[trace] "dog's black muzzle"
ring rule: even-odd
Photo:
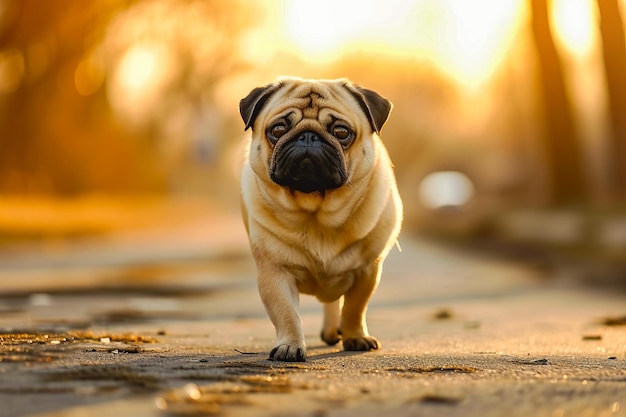
[[[342,153],[330,143],[325,140],[316,133],[311,131],[304,131],[283,143],[279,143],[274,150],[271,178],[275,183],[306,193],[316,192],[322,192],[342,186],[347,178],[345,165]]]

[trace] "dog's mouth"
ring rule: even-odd
[[[273,161],[270,172],[271,179],[278,184],[305,193],[319,192],[323,193],[328,190],[338,188],[345,184],[347,177],[347,171],[342,153],[318,134],[311,131],[305,131],[282,143],[279,143],[274,150]]]

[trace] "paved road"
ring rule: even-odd
[[[201,233],[219,228],[210,221],[181,233],[84,242],[53,251],[20,250],[0,260],[0,416],[134,416],[213,415],[238,416],[529,416],[626,416],[626,326],[618,324],[626,314],[625,294],[569,284],[565,276],[553,281],[535,269],[403,237],[403,253],[394,251],[386,264],[383,280],[369,308],[369,330],[383,342],[383,350],[366,353],[344,353],[337,347],[325,347],[318,339],[321,316],[317,301],[304,297],[301,304],[310,360],[303,364],[283,364],[267,361],[274,334],[256,293],[253,264],[237,219],[220,220],[221,233]]]

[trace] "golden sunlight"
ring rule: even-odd
[[[113,81],[110,85],[109,96],[111,103],[115,109],[135,123],[142,123],[150,116],[158,98],[164,89],[168,87],[177,69],[173,53],[168,47],[155,43],[148,43],[142,44],[138,43],[131,47],[121,58],[113,72]]]
[[[365,42],[379,37],[386,38],[389,34],[389,30],[401,24],[406,15],[414,5],[415,1],[393,0],[382,2],[375,0],[362,0],[358,2],[330,0],[319,0],[314,2],[305,0],[286,0],[285,9],[285,23],[287,36],[302,52],[305,58],[316,60],[322,59],[327,60],[334,59],[339,54],[347,49],[358,47],[359,42]]]
[[[444,12],[445,24],[438,30],[438,36],[441,42],[437,51],[436,61],[451,77],[466,87],[477,88],[485,82],[502,62],[520,24],[524,2],[512,0],[474,0],[470,2],[463,0],[446,0],[440,2]]]
[[[553,0],[551,11],[551,18],[554,28],[555,38],[559,44],[575,56],[585,56],[589,54],[593,51],[597,34],[595,28],[597,17],[597,10],[594,4],[595,0]]]
[[[155,77],[158,70],[158,56],[159,52],[153,47],[139,46],[131,49],[126,53],[119,64],[118,71],[119,82],[125,90],[134,93],[138,93],[145,89],[149,88],[149,85],[154,82]]]
[[[361,51],[373,52],[382,55],[400,55],[430,62],[442,72],[464,87],[473,89],[484,83],[503,60],[524,15],[526,2],[519,0],[443,0],[436,1],[422,0],[391,0],[384,2],[373,0],[363,0],[358,3],[342,0],[322,0],[315,2],[304,0],[285,0],[285,27],[286,37],[300,52],[302,58],[311,62],[330,61],[350,52]]]

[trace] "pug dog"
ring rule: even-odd
[[[296,78],[283,78],[271,84],[253,89],[239,104],[246,130],[252,129],[241,178],[242,214],[257,268],[259,294],[276,331],[276,342],[270,354],[270,360],[295,362],[306,361],[305,339],[298,309],[300,293],[313,295],[325,305],[321,339],[332,346],[342,340],[344,351],[367,351],[381,348],[381,343],[367,332],[366,311],[369,300],[378,285],[384,260],[397,239],[401,227],[402,208],[391,161],[379,135],[392,109],[392,103],[376,92],[356,85],[346,79],[328,80],[307,80]]]

